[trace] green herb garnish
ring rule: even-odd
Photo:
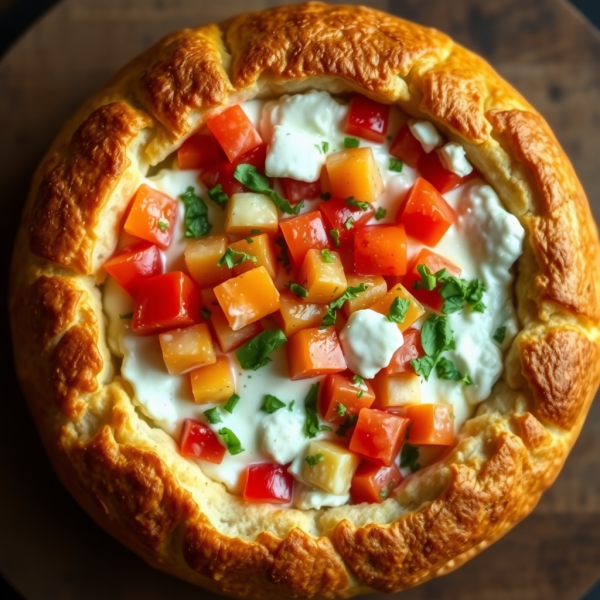
[[[335,262],[335,258],[334,257],[328,249],[322,249],[321,252],[322,259],[324,263],[326,263],[331,264]]]
[[[340,437],[344,437],[350,428],[355,425],[358,419],[358,415],[352,415],[347,417],[342,425],[337,429],[335,433]]]
[[[403,162],[399,160],[392,158],[390,158],[389,166],[389,170],[392,171],[397,172],[401,172],[403,169]]]
[[[289,403],[288,408],[288,410],[291,411],[293,410],[295,404],[295,400],[293,400]]]
[[[229,247],[221,258],[216,265],[221,266],[225,266],[231,269],[233,267],[241,264],[247,260],[249,260],[256,264],[258,258],[254,255],[232,249],[233,248]]]
[[[354,225],[354,218],[350,216],[346,221],[345,220],[344,227],[348,230],[350,230]]]
[[[178,197],[184,202],[185,210],[185,217],[186,237],[197,238],[203,237],[209,233],[211,229],[211,225],[208,220],[208,210],[206,204],[200,197],[196,195],[192,186],[190,186]]]
[[[298,284],[293,282],[289,282],[285,287],[286,287],[294,294],[298,297],[302,298],[306,298],[308,294],[308,290],[302,286]]]
[[[237,394],[233,394],[228,400],[224,407],[224,411],[225,410],[231,414],[232,414],[235,407],[239,401],[241,397]]]
[[[396,297],[390,306],[389,312],[387,317],[389,321],[397,323],[404,323],[407,312],[410,307],[410,300],[400,297]]]
[[[210,200],[211,200],[224,210],[228,202],[229,198],[225,192],[223,192],[221,183],[216,185],[208,191],[208,196]]]
[[[321,454],[320,452],[315,455],[310,455],[306,456],[305,460],[311,469],[312,469],[320,462],[324,461],[324,457],[322,453]]]
[[[379,492],[379,497],[385,500],[386,499],[388,498],[390,494],[393,490],[395,485],[395,480],[391,480],[387,488],[384,489]]]
[[[345,200],[346,205],[356,207],[363,211],[367,211],[370,205],[368,202],[364,202],[355,200],[354,197],[350,197]]]
[[[381,207],[378,207],[376,211],[374,216],[376,220],[380,220],[386,217],[387,211]]]
[[[269,394],[265,395],[263,404],[261,408],[262,411],[271,414],[282,408],[283,408],[287,405],[285,403],[274,396]]]
[[[320,425],[317,413],[317,403],[319,383],[315,383],[311,387],[304,401],[306,415],[305,428],[306,437],[313,438],[321,431],[331,431],[330,427],[324,425]]]
[[[250,370],[248,369],[256,370],[273,361],[268,357],[272,352],[287,342],[287,338],[281,329],[270,329],[262,332],[246,343],[236,351],[236,355],[243,369]]]
[[[336,301],[331,302],[321,324],[321,328],[329,327],[335,324],[336,320],[336,311],[340,309],[347,300],[356,298],[358,294],[367,290],[366,283],[362,283],[354,287],[348,287],[342,295]]]
[[[210,424],[214,424],[222,422],[219,412],[217,407],[215,407],[204,411],[204,414]]]
[[[420,466],[418,462],[419,458],[419,448],[410,444],[405,443],[402,449],[401,453],[400,462],[400,466],[404,468],[408,467],[413,473],[419,470]]]
[[[344,142],[344,146],[347,148],[355,148],[359,147],[360,143],[359,139],[349,137],[345,137]]]
[[[250,232],[252,235],[256,235],[261,233],[261,230],[256,228],[254,228],[250,230]]]
[[[506,330],[507,330],[506,326],[502,326],[497,328],[493,336],[493,338],[498,344],[502,344],[504,342],[506,335]]]
[[[339,403],[338,404],[336,410],[338,415],[342,417],[346,415],[347,411],[347,409],[343,404]]]
[[[158,228],[162,231],[166,231],[169,227],[169,222],[165,220],[159,219],[158,223],[157,224]]]
[[[234,433],[228,428],[224,427],[219,430],[218,434],[222,436],[224,442],[228,450],[231,455],[235,455],[239,454],[244,451],[240,441]]]
[[[462,381],[466,385],[472,385],[472,379],[467,375],[462,375],[451,361],[443,357],[438,360],[436,364],[436,374],[441,379],[456,381]]]
[[[329,232],[335,247],[339,247],[340,245],[340,233],[339,229],[333,229]]]

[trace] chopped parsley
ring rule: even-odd
[[[502,344],[504,342],[506,335],[506,330],[507,330],[506,326],[502,326],[497,328],[493,336],[493,338],[498,344]]]
[[[119,318],[123,320],[127,319],[131,319],[132,318],[134,313],[132,311],[131,313],[123,314],[119,314]]]
[[[324,457],[322,453],[318,452],[320,453],[318,453],[314,455],[310,455],[306,456],[305,460],[311,469],[312,469],[320,462],[324,461]]]
[[[395,485],[395,480],[391,480],[387,488],[384,489],[379,492],[379,497],[385,500],[386,499],[388,498],[390,494],[393,490]]]
[[[347,230],[351,229],[354,225],[354,218],[351,216],[345,221],[344,226]]]
[[[302,286],[298,284],[293,282],[289,282],[286,286],[290,291],[298,297],[301,298],[306,298],[308,294],[308,290]]]
[[[410,307],[410,300],[400,297],[396,297],[393,301],[390,306],[389,312],[387,317],[389,321],[397,323],[404,323],[405,318],[408,311]]]
[[[218,262],[217,265],[221,267],[224,266],[228,267],[230,269],[236,266],[241,264],[247,260],[249,260],[256,264],[258,258],[254,255],[232,249],[233,248],[229,247]]]
[[[380,220],[386,217],[387,211],[381,207],[378,207],[376,211],[374,216],[376,220]]]
[[[367,202],[358,201],[353,198],[355,197],[350,197],[345,200],[346,205],[356,207],[363,211],[367,211],[369,208],[370,204]]]
[[[389,166],[389,170],[392,171],[397,172],[401,172],[403,169],[403,162],[394,158],[390,158]]]
[[[235,407],[239,401],[241,397],[237,394],[233,394],[228,400],[224,407],[224,411],[225,410],[231,414],[232,414]]]
[[[246,343],[236,351],[236,355],[243,369],[250,370],[248,369],[257,370],[273,361],[268,357],[272,352],[287,342],[287,338],[281,329],[270,329],[262,332]]]
[[[347,417],[342,425],[337,429],[335,433],[340,437],[344,437],[350,428],[355,425],[358,419],[358,415],[352,415]]]
[[[165,220],[161,219],[160,218],[157,224],[158,228],[162,231],[166,231],[169,227],[169,222]]]
[[[436,374],[441,379],[456,381],[462,381],[466,386],[474,384],[469,376],[470,375],[462,375],[451,361],[443,357],[440,358],[436,364]]]
[[[222,422],[222,420],[220,416],[219,411],[217,407],[215,407],[204,411],[204,414],[210,424],[214,424]]]
[[[222,437],[225,444],[228,450],[231,455],[235,455],[239,454],[244,451],[240,441],[234,433],[228,428],[225,427],[218,430],[218,434]]]
[[[245,241],[249,244],[250,244],[254,243],[254,241],[252,237],[248,237],[244,239],[246,240]]]
[[[204,307],[203,307],[200,312],[202,317],[206,320],[209,320],[211,316],[212,313],[211,312],[208,308]]]
[[[354,374],[353,377],[352,381],[355,386],[361,386],[365,385],[364,378],[357,374]]]
[[[185,208],[185,219],[186,237],[197,238],[203,237],[209,233],[211,229],[211,225],[208,219],[208,210],[206,204],[200,197],[196,195],[192,186],[189,186],[184,193],[180,194],[179,198],[183,201]]]
[[[419,457],[419,448],[410,444],[405,443],[402,449],[400,459],[400,466],[404,468],[408,467],[413,473],[420,469],[420,464],[418,463]]]
[[[364,391],[362,389],[357,392],[357,398],[359,398],[359,399],[364,395]]]
[[[335,262],[335,258],[334,257],[328,249],[322,249],[321,252],[322,259],[324,263],[326,263],[330,264]]]
[[[317,413],[317,403],[319,383],[315,383],[311,387],[304,401],[306,414],[305,431],[308,438],[313,438],[321,431],[331,431],[330,427],[324,425],[320,425]]]
[[[291,411],[293,410],[295,404],[295,400],[293,400],[289,403],[288,408],[288,410]]]
[[[358,286],[352,287],[348,287],[342,295],[336,301],[331,302],[321,324],[321,328],[329,327],[335,324],[337,316],[336,311],[340,309],[347,300],[356,298],[358,294],[367,290],[366,283],[362,283]]]
[[[335,247],[339,247],[340,245],[340,233],[339,229],[333,229],[329,232]]]
[[[320,145],[316,144],[314,145],[320,153],[325,154],[328,152],[329,148],[329,144],[327,141],[323,141]]]
[[[287,405],[285,403],[274,396],[269,394],[265,395],[263,404],[260,409],[264,412],[271,414],[282,408],[283,408]]]
[[[343,404],[339,403],[338,404],[336,410],[338,415],[342,417],[344,417],[345,416],[347,412],[347,409]]]
[[[208,196],[210,200],[211,200],[224,210],[229,199],[229,198],[225,192],[223,192],[221,183],[216,185],[208,191]]]
[[[250,232],[252,235],[256,235],[261,233],[261,230],[256,228],[254,228],[250,230]]]
[[[349,137],[345,137],[344,142],[344,146],[347,148],[355,148],[359,147],[360,143],[359,139]]]

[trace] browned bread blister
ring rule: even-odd
[[[439,32],[367,8],[310,3],[237,16],[224,23],[183,30],[166,37],[120,72],[107,87],[88,101],[63,129],[35,175],[13,259],[11,305],[17,371],[46,448],[66,486],[99,523],[154,566],[215,591],[242,598],[345,597],[374,589],[392,591],[410,587],[459,566],[494,541],[530,512],[556,476],[578,434],[599,381],[600,255],[597,233],[584,192],[571,165],[543,118],[484,61]],[[382,504],[304,511],[245,504],[178,454],[174,440],[139,417],[108,347],[101,301],[102,264],[116,247],[119,227],[129,200],[149,167],[161,162],[218,110],[249,98],[312,89],[362,93],[383,102],[395,103],[412,117],[431,119],[440,130],[466,147],[467,155],[527,231],[524,253],[516,266],[516,304],[522,327],[509,352],[502,379],[465,427],[450,455],[418,473]]]

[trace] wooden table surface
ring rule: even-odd
[[[65,0],[26,33],[0,64],[0,240],[3,271],[2,298],[6,298],[6,279],[11,246],[32,170],[64,119],[119,67],[169,31],[227,17],[238,12],[279,4],[268,0],[219,0],[215,2],[176,0]],[[133,598],[183,600],[215,597],[153,570],[99,529],[68,495],[54,475],[40,445],[14,377],[11,360],[5,355],[2,377],[0,443],[0,570],[28,600],[123,600]],[[483,55],[545,115],[571,158],[586,189],[597,219],[600,213],[600,34],[563,0],[376,0],[364,3],[443,30],[468,47]],[[401,594],[403,600],[445,599],[476,600],[577,600],[600,576],[600,403],[594,404],[580,438],[554,487],[548,491],[532,515],[504,538],[458,571]],[[10,348],[7,317],[0,322],[0,334],[6,348]],[[371,600],[388,597],[382,594],[373,594]]]

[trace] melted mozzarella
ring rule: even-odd
[[[444,168],[462,177],[469,175],[473,172],[473,167],[468,160],[464,149],[461,145],[452,142],[447,144],[437,151],[441,162]]]

